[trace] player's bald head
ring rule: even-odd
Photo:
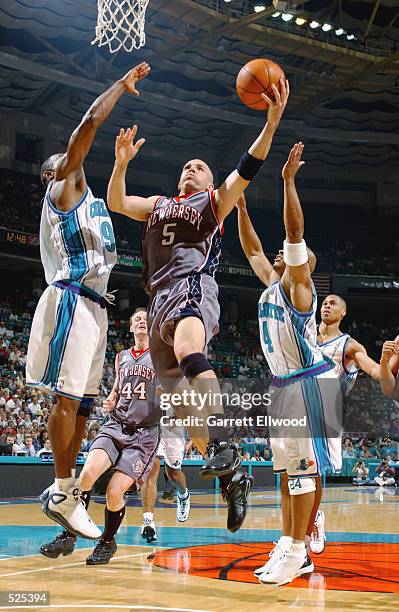
[[[52,155],[44,161],[41,167],[40,172],[40,177],[43,185],[45,188],[54,177],[56,168],[60,162],[64,155],[64,153],[57,153]]]
[[[327,324],[338,323],[345,317],[347,308],[346,301],[340,296],[336,294],[329,294],[323,301],[321,307],[321,318],[323,322]]]
[[[335,299],[341,306],[346,312],[347,306],[347,304],[345,299],[337,294],[331,294],[325,299]]]
[[[196,191],[202,191],[209,190],[214,188],[214,178],[211,170],[207,163],[200,159],[191,159],[183,166],[178,185],[179,191],[181,195],[188,195]]]

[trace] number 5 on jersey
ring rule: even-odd
[[[177,223],[168,223],[164,225],[162,235],[164,237],[161,242],[162,246],[167,246],[172,245],[175,239],[175,231],[171,231],[172,228],[176,228],[177,227]]]
[[[126,399],[130,401],[133,394],[137,395],[137,399],[142,400],[146,400],[147,396],[147,392],[146,385],[145,381],[142,381],[136,386],[132,393],[132,385],[130,381],[126,383],[121,391],[121,395],[125,396]]]

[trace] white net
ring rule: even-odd
[[[125,51],[130,52],[134,49],[138,49],[145,45],[145,30],[144,32],[146,10],[149,0],[98,0],[98,17],[96,29],[96,37],[91,44],[98,43],[99,47],[108,45],[110,53],[118,52],[122,47]]]

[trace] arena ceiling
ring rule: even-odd
[[[221,168],[230,167],[256,134],[263,122],[262,113],[246,109],[237,98],[234,87],[236,75],[243,64],[254,57],[269,57],[282,65],[291,84],[292,93],[288,109],[273,150],[273,157],[280,162],[294,139],[301,138],[307,145],[307,159],[323,165],[365,167],[399,162],[399,4],[397,0],[288,0],[286,10],[294,15],[334,25],[330,33],[298,27],[292,19],[288,24],[273,16],[276,11],[271,2],[207,0],[151,0],[147,10],[145,47],[133,54],[120,52],[111,56],[106,49],[91,46],[97,15],[97,1],[87,0],[0,0],[0,118],[4,123],[12,116],[36,115],[43,121],[70,127],[76,125],[95,96],[133,65],[145,59],[152,65],[151,78],[144,83],[140,100],[123,99],[103,130],[110,139],[119,128],[138,122],[154,158],[164,165],[170,160],[183,161],[190,155],[208,152],[212,162],[223,160]],[[340,27],[356,37],[350,42],[335,35],[333,30]],[[265,10],[255,13],[254,4],[265,4]]]

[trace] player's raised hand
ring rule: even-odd
[[[112,390],[109,395],[104,401],[103,404],[103,408],[105,412],[109,413],[115,409],[116,404],[118,396],[117,395],[116,391]]]
[[[137,124],[127,130],[126,131],[122,128],[117,136],[115,144],[115,157],[117,162],[121,164],[127,164],[135,157],[146,140],[143,137],[136,142],[133,142],[137,133]]]
[[[136,83],[141,80],[147,77],[150,71],[150,67],[147,62],[143,62],[138,65],[129,71],[122,79],[125,89],[130,93],[135,96],[139,96],[140,92],[136,88]]]
[[[304,148],[303,142],[299,142],[294,145],[290,152],[288,159],[283,168],[282,173],[282,178],[286,181],[294,180],[295,176],[298,171],[305,163],[301,159]]]
[[[288,101],[290,91],[288,80],[280,79],[280,91],[275,84],[272,84],[272,88],[274,95],[274,101],[265,93],[261,93],[261,97],[268,103],[267,122],[274,130],[276,130]]]
[[[384,363],[388,362],[393,355],[399,355],[399,343],[395,341],[385,341],[382,348],[382,352],[380,360],[380,363]]]

